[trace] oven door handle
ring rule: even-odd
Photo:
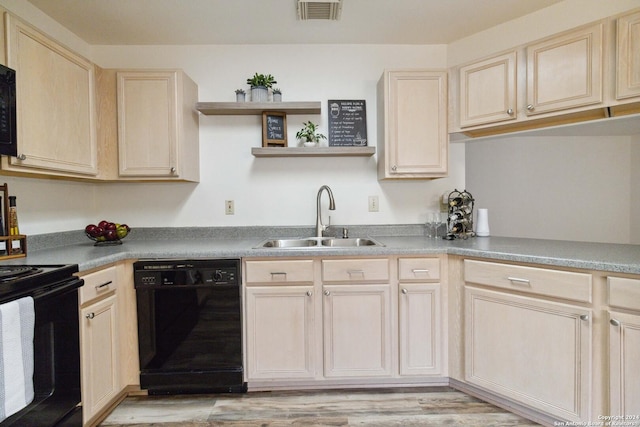
[[[67,292],[70,290],[76,289],[84,285],[84,280],[77,278],[73,278],[62,284],[47,288],[42,292],[38,292],[33,295],[34,300],[40,300],[40,299],[53,297]]]

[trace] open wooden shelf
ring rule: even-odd
[[[351,156],[369,157],[375,154],[375,147],[315,147],[311,148],[303,147],[254,147],[251,154],[257,157],[328,157]]]
[[[321,114],[321,108],[320,102],[197,102],[196,109],[204,115],[260,115],[265,111],[270,111],[283,112],[289,114]]]

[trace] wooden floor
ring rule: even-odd
[[[231,394],[129,397],[118,406],[101,425],[134,427],[151,426],[167,427],[238,426],[248,427],[313,426],[435,426],[536,426],[539,425],[509,412],[447,387],[362,390],[274,392],[255,392],[244,394]]]

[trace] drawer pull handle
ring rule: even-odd
[[[429,273],[429,269],[412,269],[412,272],[415,274],[427,274]]]
[[[404,288],[401,290],[402,294],[407,294],[408,292],[409,291],[405,288]]]
[[[91,312],[92,313],[88,313],[85,317],[90,320],[94,318],[95,317],[95,313]]]
[[[95,288],[96,290],[100,290],[100,289],[108,286],[114,282],[111,281],[107,281],[109,282],[106,282],[96,286]]]
[[[507,277],[507,281],[508,280],[514,284],[527,285],[527,286],[530,285],[530,280],[526,279],[519,278],[515,277]]]
[[[621,325],[620,321],[616,320],[618,319],[610,319],[610,323],[612,326],[616,326],[617,327]]]
[[[584,314],[579,316],[580,320],[586,321],[589,320],[589,315]]]
[[[347,272],[350,277],[355,276],[353,275],[357,275],[363,277],[364,277],[364,271],[362,270],[348,270]]]
[[[311,297],[313,295],[312,291],[307,291],[306,294],[307,296]]]
[[[286,280],[287,273],[285,272],[270,272],[272,280],[276,279],[277,277],[275,276],[282,276],[283,279]]]

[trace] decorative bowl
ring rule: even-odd
[[[94,241],[94,246],[109,246],[122,244],[122,239],[128,235],[131,229],[125,224],[114,223],[107,221],[101,221],[98,225],[90,224],[85,227],[85,235],[90,239]]]

